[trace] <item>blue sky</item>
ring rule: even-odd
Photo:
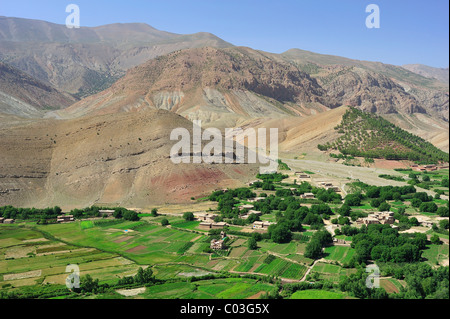
[[[37,19],[63,24],[68,14],[64,11],[67,5],[73,3],[80,6],[81,26],[95,26],[112,23],[143,22],[161,30],[178,33],[210,32],[233,44],[276,53],[280,53],[292,48],[298,48],[319,53],[337,55],[362,60],[378,61],[397,65],[419,63],[437,67],[449,67],[449,0],[430,0],[426,1],[408,0],[269,0],[135,0],[68,0],[16,0],[12,1],[0,0],[0,15]],[[365,24],[366,17],[370,14],[365,12],[366,5],[374,3],[380,7],[380,29],[368,29]]]

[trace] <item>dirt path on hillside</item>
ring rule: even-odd
[[[301,282],[305,281],[305,280],[307,276],[315,265],[319,262],[325,260],[322,258],[320,259],[315,260],[311,266],[310,265],[307,271],[306,271],[304,275],[299,281]]]

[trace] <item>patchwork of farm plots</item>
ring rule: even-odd
[[[135,222],[108,220],[85,220],[64,224],[42,225],[29,224],[30,228],[19,227],[15,225],[10,227],[1,227],[0,247],[1,251],[0,267],[1,281],[16,287],[46,282],[64,284],[66,276],[65,267],[69,264],[78,264],[82,275],[89,274],[103,282],[113,281],[120,277],[134,274],[139,266],[151,265],[157,278],[165,279],[183,275],[200,276],[209,272],[228,271],[243,273],[256,273],[290,279],[301,279],[312,261],[303,256],[306,243],[293,242],[285,244],[276,244],[270,241],[260,241],[258,250],[247,249],[247,238],[235,237],[231,239],[229,251],[210,255],[202,251],[209,246],[209,237],[195,228],[199,222],[174,222],[172,227],[163,227],[157,224],[144,221]],[[24,258],[33,258],[31,262],[24,263]]]
[[[66,269],[67,264],[77,264],[84,274],[89,274],[106,282],[116,280],[118,276],[131,275],[137,271],[137,265],[115,253],[106,252],[93,248],[80,247],[45,238],[41,232],[34,230],[16,227],[2,227],[0,229],[0,287],[18,287],[44,283],[64,284],[67,276]]]
[[[340,264],[344,264],[350,262],[351,259],[355,253],[355,249],[348,247],[350,246],[329,246],[324,249],[325,254],[324,258],[327,260],[333,260],[339,262]]]
[[[352,268],[344,268],[338,265],[333,264],[325,262],[317,262],[312,269],[310,275],[314,272],[319,274],[319,278],[322,279],[327,280],[338,283],[342,277],[346,277],[353,273],[356,273],[356,269]]]
[[[380,287],[385,289],[387,293],[398,293],[402,287],[406,287],[406,282],[402,280],[400,280],[393,278],[381,278],[380,281]]]
[[[183,254],[188,251],[192,251],[193,246],[198,243],[197,248],[203,247],[202,243],[207,237],[193,232],[181,231],[167,227],[162,227],[156,224],[151,224],[144,221],[132,222],[125,221],[115,225],[110,225],[107,223],[99,223],[91,228],[86,228],[80,227],[80,223],[78,222],[61,225],[48,225],[38,228],[61,240],[69,242],[73,244],[85,247],[92,247],[104,251],[117,253],[141,265],[155,264],[172,262],[196,264],[201,265],[207,262],[209,256],[196,254],[194,257],[190,254]]]
[[[291,299],[346,299],[348,298],[344,293],[324,290],[316,290],[312,289],[310,290],[306,290],[294,292],[290,298]]]
[[[235,299],[258,298],[260,295],[273,289],[273,285],[255,280],[243,278],[229,278],[225,279],[205,280],[191,283],[185,282],[168,283],[160,285],[156,285],[146,288],[145,291],[137,296],[138,298],[153,299],[173,299],[177,298],[184,299]]]

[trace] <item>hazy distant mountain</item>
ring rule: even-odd
[[[449,83],[449,68],[439,68],[431,67],[426,65],[418,64],[406,64],[408,65],[403,65],[402,67],[412,72],[416,73],[425,77],[435,79],[448,85]]]
[[[24,117],[41,117],[45,111],[64,108],[74,103],[76,99],[70,95],[59,91],[50,85],[34,78],[26,73],[15,68],[0,61],[0,113],[12,114]]]
[[[336,65],[360,67],[386,76],[394,80],[409,86],[419,86],[431,89],[435,89],[448,90],[448,84],[441,83],[435,79],[431,79],[405,69],[404,67],[378,62],[356,60],[343,57],[315,53],[313,52],[297,49],[291,49],[281,54],[281,56],[291,61],[294,61],[303,65],[310,63],[320,65]]]
[[[319,111],[325,107],[349,104],[365,110],[382,114],[390,114],[398,112],[415,113],[425,113],[448,121],[448,85],[397,66],[375,62],[354,60],[337,56],[325,55],[297,49],[290,50],[280,55],[265,52],[240,49],[237,60],[228,65],[216,63],[221,59],[213,58],[216,68],[202,69],[202,77],[206,78],[206,73],[214,75],[220,83],[200,83],[204,87],[211,88],[218,87],[227,81],[233,80],[233,87],[227,88],[238,92],[243,89],[266,98],[243,96],[237,98],[250,107],[255,98],[259,115],[272,113],[281,114],[307,114],[312,102]],[[161,31],[143,23],[115,24],[89,28],[69,29],[64,26],[43,21],[16,18],[0,17],[0,59],[61,90],[85,97],[107,89],[130,69],[159,56],[183,49],[211,47],[218,48],[232,48],[230,44],[209,33],[182,35]],[[235,110],[235,99],[228,99],[212,90],[193,96],[184,96],[182,105],[201,106],[206,97],[207,105],[219,106],[218,111],[223,110],[223,104],[228,107],[227,112],[242,114],[249,113]],[[272,65],[282,66],[279,72],[286,70],[300,72],[302,79],[313,84],[305,86],[305,82],[296,82],[295,76],[289,84],[289,75],[279,83],[282,76],[278,75],[278,86],[263,82],[272,76],[269,70]],[[262,72],[251,74],[253,81],[262,81],[262,83],[237,83],[236,79],[245,80],[240,70],[233,70],[232,63],[236,63],[242,68],[252,59],[258,62],[251,62]],[[135,79],[153,93],[163,90],[147,79],[140,81],[137,74]],[[166,92],[158,98],[162,101],[144,102],[159,108],[158,103],[164,103],[164,97],[173,101],[181,100],[181,96],[172,96]],[[159,64],[165,76],[172,76],[174,68],[183,69],[183,65],[170,66],[172,71]],[[115,101],[115,105],[122,103],[125,109],[142,105],[127,97],[130,103]],[[183,78],[184,95],[188,85],[193,86],[193,78]],[[189,69],[191,55],[177,62],[185,63],[184,68]],[[174,89],[179,78],[166,79]],[[302,93],[294,99],[291,95],[293,91]],[[122,84],[128,82],[133,75],[129,75]],[[266,105],[271,104],[282,103],[275,107]],[[220,68],[225,68],[227,72],[221,72]],[[237,109],[247,107],[240,104]],[[201,116],[211,117],[210,113]],[[244,55],[248,58],[240,60]],[[200,59],[200,63],[208,62]]]
[[[348,104],[373,112],[392,113],[389,109],[402,109],[409,113],[425,113],[440,118],[448,122],[449,118],[449,85],[434,79],[428,78],[399,66],[375,62],[354,60],[337,56],[325,55],[297,49],[292,49],[280,55],[285,60],[293,63],[313,77],[326,88],[331,95],[343,102],[348,101]],[[380,85],[386,90],[377,90]],[[379,97],[374,99],[374,95]],[[348,94],[352,92],[357,94]]]
[[[53,84],[55,87],[80,96],[85,96],[99,91],[106,88],[124,74],[126,70],[157,56],[181,49],[209,46],[216,47],[228,47],[232,45],[209,33],[199,33],[187,35],[176,34],[157,30],[148,25],[140,23],[126,24],[114,24],[96,27],[82,27],[78,29],[69,29],[65,26],[37,20],[5,17],[0,17],[0,60],[6,62],[39,79]]]

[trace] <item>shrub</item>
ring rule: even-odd
[[[186,212],[183,214],[183,218],[187,221],[193,221],[194,219],[195,218],[193,213],[191,212]]]
[[[380,204],[378,208],[381,211],[388,211],[392,208],[391,207],[388,203],[384,202]]]
[[[438,209],[437,205],[433,202],[425,202],[421,204],[419,208],[420,212],[428,212],[433,213],[437,211]]]

